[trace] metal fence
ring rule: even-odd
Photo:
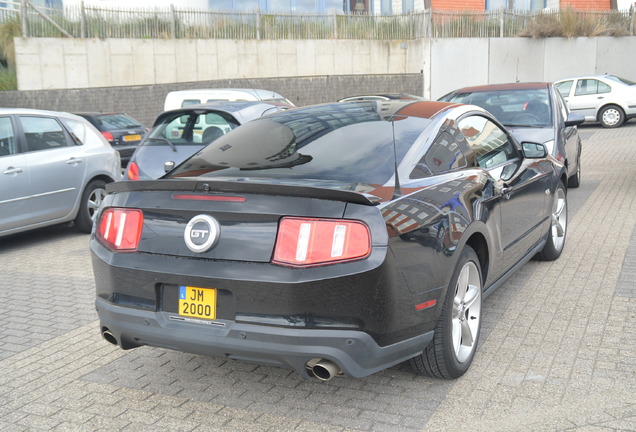
[[[481,12],[427,10],[403,15],[380,16],[372,15],[312,14],[308,15],[251,13],[230,11],[225,12],[171,8],[135,9],[110,9],[81,5],[59,9],[36,8],[27,0],[19,2],[0,2],[0,22],[12,19],[21,19],[23,37],[132,38],[248,39],[349,39],[406,40],[423,38],[480,37],[510,37],[519,36],[538,37],[561,36],[622,36],[635,34],[634,10],[597,12],[565,10],[538,13],[500,10]]]

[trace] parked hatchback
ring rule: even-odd
[[[75,113],[78,115],[85,118],[99,130],[106,139],[120,154],[122,168],[125,168],[131,156],[145,134],[149,129],[136,120],[124,113]]]
[[[187,158],[215,140],[244,123],[253,119],[275,112],[292,108],[294,106],[272,102],[223,101],[200,105],[195,105],[167,111],[159,115],[147,137],[135,151],[129,162],[125,176],[127,180],[157,179]]]
[[[619,127],[627,120],[636,116],[636,83],[629,80],[612,75],[598,75],[572,78],[557,81],[555,85],[564,98],[570,110],[582,114],[587,122],[599,122],[603,127],[612,128]]]
[[[566,165],[568,177],[567,186],[571,188],[579,187],[581,177],[581,156],[582,146],[577,126],[584,121],[583,117],[569,111],[561,96],[552,83],[539,82],[541,83],[516,83],[468,87],[456,90],[444,96],[439,100],[477,105],[489,111],[521,142],[528,141],[543,143],[551,154]]]
[[[94,215],[102,200],[106,184],[121,179],[120,156],[106,141],[102,135],[84,118],[67,113],[25,109],[0,109],[0,236],[65,222],[74,221],[78,229],[84,232],[91,232]]]

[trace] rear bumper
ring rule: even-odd
[[[358,378],[369,375],[418,355],[432,341],[433,331],[383,347],[379,346],[372,337],[362,331],[348,330],[301,329],[241,323],[221,319],[214,323],[188,322],[177,318],[174,313],[148,311],[119,306],[97,297],[96,306],[100,320],[101,333],[108,330],[120,346],[125,349],[147,345],[204,355],[252,362],[258,364],[291,367],[303,378],[310,378],[311,374],[306,369],[307,362],[313,359],[330,359],[348,376]]]

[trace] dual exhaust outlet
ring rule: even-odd
[[[306,368],[309,374],[321,381],[327,381],[338,375],[342,374],[341,369],[332,361],[325,359],[312,359],[306,363]],[[117,339],[111,331],[107,328],[103,328],[101,332],[102,337],[108,342],[114,345],[119,345]]]

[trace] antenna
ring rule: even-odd
[[[397,154],[395,134],[395,119],[392,115],[391,119],[392,131],[393,142],[394,160],[394,176],[395,180],[394,189],[393,200],[403,196],[399,180],[398,169]]]
[[[248,79],[244,76],[243,77],[247,82],[254,92],[254,93],[256,97],[259,101],[262,101],[262,99],[257,91]]]

